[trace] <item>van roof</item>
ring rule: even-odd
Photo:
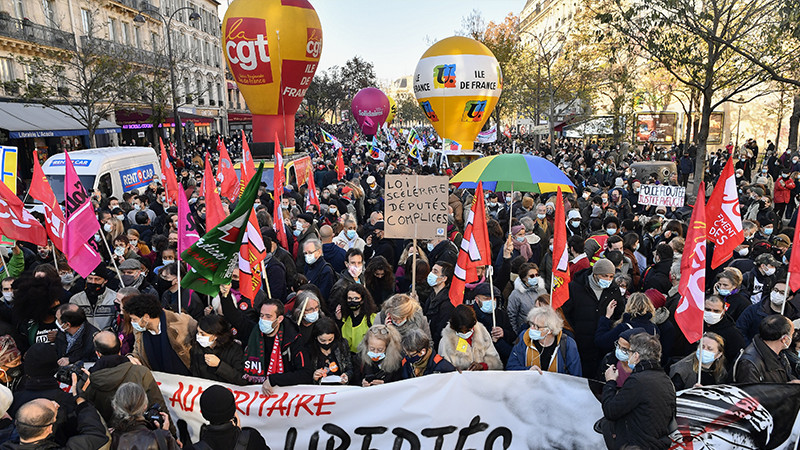
[[[106,147],[92,149],[73,151],[69,152],[70,158],[78,174],[95,174],[102,165],[108,161],[124,159],[133,159],[139,157],[156,157],[155,149],[148,147]],[[45,174],[59,175],[63,175],[65,171],[64,166],[65,157],[63,152],[49,157],[42,167]]]

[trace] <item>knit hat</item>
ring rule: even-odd
[[[615,268],[612,262],[608,259],[602,258],[595,263],[591,272],[595,275],[613,275],[615,272]]]
[[[55,345],[47,343],[36,343],[28,349],[24,356],[24,370],[25,374],[31,377],[52,377],[57,372],[58,368],[57,362],[58,358]]]
[[[308,213],[302,213],[298,215],[298,219],[302,219],[306,222],[310,224],[313,224],[314,219],[312,214]]]
[[[656,310],[664,306],[666,302],[666,298],[663,293],[653,288],[651,288],[644,292],[653,305]]]
[[[0,415],[4,415],[10,407],[13,401],[13,394],[11,390],[7,387],[3,385],[0,385]]]
[[[489,283],[482,283],[475,287],[473,292],[475,296],[481,295],[482,296],[491,297],[492,288]],[[501,292],[497,287],[493,287],[495,300],[498,301],[501,299]]]
[[[639,327],[638,328],[628,329],[622,332],[619,337],[629,342],[634,335],[642,333],[646,333],[646,329]]]
[[[233,419],[236,409],[234,396],[230,390],[220,385],[212,385],[201,394],[200,399],[200,407],[202,416],[209,421],[211,425],[217,425],[225,423]]]

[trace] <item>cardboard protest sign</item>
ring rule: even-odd
[[[385,238],[398,238],[411,239],[415,237],[421,239],[446,238],[448,211],[448,177],[444,176],[392,175],[387,175],[385,188],[384,229]]]
[[[642,185],[638,200],[639,205],[650,205],[670,207],[683,207],[685,199],[685,187],[661,185]]]

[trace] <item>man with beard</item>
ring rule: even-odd
[[[106,287],[107,282],[111,276],[105,266],[102,263],[86,277],[86,286],[83,292],[76,294],[70,298],[70,303],[80,306],[84,311],[87,319],[89,323],[99,330],[109,329],[113,324],[117,314],[115,303],[116,292]]]
[[[122,274],[122,284],[126,287],[132,287],[138,289],[140,293],[159,296],[157,290],[146,280],[142,264],[138,259],[127,259],[118,266]]]

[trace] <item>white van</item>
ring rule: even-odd
[[[160,181],[160,162],[154,149],[149,147],[107,147],[69,152],[69,155],[78,176],[85,189],[91,194],[94,189],[98,189],[107,197],[113,196],[121,200],[123,193],[138,189],[140,193],[152,181]],[[59,203],[63,201],[64,193],[65,157],[63,152],[49,157],[42,167],[44,173],[48,180]]]

